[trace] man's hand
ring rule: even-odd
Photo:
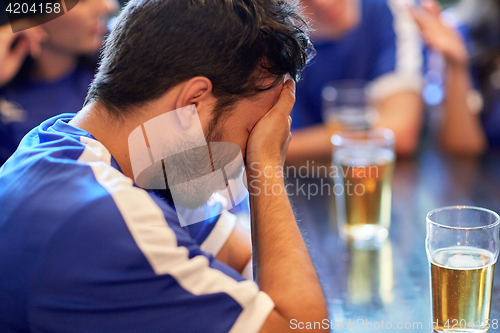
[[[288,198],[282,177],[274,174],[270,176],[258,171],[267,167],[283,166],[291,136],[290,130],[291,122],[290,113],[295,102],[295,84],[293,80],[287,80],[284,85],[277,102],[261,120],[256,124],[249,137],[246,154],[247,164],[260,163],[257,168],[252,167],[246,170],[252,171],[257,170],[255,174],[249,175],[257,185],[249,185],[252,223],[253,258],[255,266],[254,274],[262,291],[266,292],[274,302],[275,307],[261,329],[260,333],[281,332],[293,332],[290,326],[290,320],[319,322],[329,317],[323,293],[306,247],[296,223]],[[274,189],[271,193],[266,192],[266,184]]]
[[[290,79],[285,82],[282,91],[276,104],[255,126],[250,135],[247,146],[247,151],[246,156],[248,164],[255,163],[271,164],[283,166],[285,160],[286,154],[291,137],[290,126],[291,128],[291,119],[290,114],[295,102],[295,82]]]
[[[42,28],[38,27],[31,28],[18,33],[12,33],[10,25],[4,25],[0,27],[0,87],[9,82],[18,72],[27,55],[29,54],[35,58],[41,51],[40,44],[46,37],[46,35]]]
[[[441,52],[448,62],[449,64],[463,67],[467,67],[468,61],[468,54],[464,43],[459,33],[453,28],[445,24],[440,18],[441,9],[438,3],[434,0],[423,0],[422,5],[422,10],[415,8],[411,8],[411,14],[420,29],[423,38],[427,45],[436,51]]]
[[[468,65],[468,54],[466,46],[459,33],[453,28],[444,24],[440,18],[441,9],[435,0],[424,0],[422,4],[423,10],[419,10],[414,7],[411,11],[412,15],[421,30],[424,41],[433,49],[443,54],[447,64],[445,96],[446,95],[442,125],[440,132],[441,145],[446,151],[463,155],[476,155],[482,153],[487,147],[487,140],[478,115],[471,110],[468,99],[472,86]]]

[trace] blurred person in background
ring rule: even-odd
[[[297,101],[292,114],[293,119],[294,137],[288,149],[287,163],[302,163],[306,160],[315,158],[324,159],[329,157],[331,153],[330,133],[323,124],[322,113],[322,88],[327,82],[346,80],[363,80],[371,83],[371,92],[380,115],[378,126],[392,129],[396,137],[396,149],[399,154],[412,154],[416,148],[420,134],[422,107],[420,94],[422,85],[422,54],[418,29],[412,21],[404,1],[393,0],[301,0],[306,7],[304,15],[310,19],[310,23],[314,31],[312,37],[317,53],[313,61],[305,70],[297,87]]]
[[[64,112],[76,112],[81,109],[96,69],[98,53],[107,30],[108,15],[119,9],[116,0],[86,0],[80,2],[72,9],[62,16],[38,26],[13,34],[6,17],[2,17],[0,31],[0,166],[4,163],[15,150],[25,134],[48,118]]]
[[[432,0],[422,0],[422,8],[412,8],[412,15],[422,31],[423,40],[433,49],[443,54],[446,63],[445,74],[445,98],[443,108],[443,117],[440,132],[440,140],[443,148],[452,153],[473,155],[481,153],[487,149],[488,145],[492,148],[500,146],[500,12],[500,0],[463,0],[453,9],[442,14],[439,4]]]

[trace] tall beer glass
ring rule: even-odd
[[[391,180],[395,159],[394,148],[394,135],[391,130],[379,128],[374,130],[360,131],[340,131],[332,136],[332,142],[334,146],[333,160],[335,173],[334,178],[334,187],[337,215],[337,223],[340,229],[340,234],[346,238],[358,241],[381,244],[387,237],[391,213]]]
[[[372,128],[374,124],[378,121],[378,113],[370,104],[370,100],[366,81],[358,80],[342,80],[326,83],[322,90],[322,109],[324,122],[332,135],[339,130],[364,130]]]
[[[437,209],[427,214],[427,228],[426,247],[431,273],[431,290],[433,321],[434,332],[488,332],[489,327],[498,328],[498,320],[489,320],[494,268],[499,252],[499,241],[500,223],[499,216],[494,212],[483,208],[462,206],[456,206]]]

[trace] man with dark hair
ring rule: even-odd
[[[0,170],[0,331],[105,332],[291,332],[293,322],[313,323],[317,332],[328,328],[328,315],[322,290],[293,215],[281,174],[264,172],[282,167],[290,140],[291,112],[294,102],[296,77],[307,61],[310,44],[296,3],[280,0],[131,0],[121,14],[106,43],[99,70],[90,89],[85,106],[77,115],[67,114],[49,119],[27,134],[16,152]],[[186,228],[176,212],[178,201],[194,208],[209,199],[213,192],[240,172],[226,161],[233,147],[247,166],[252,217],[254,275],[259,285],[240,276],[251,254],[240,229],[235,228],[213,254],[205,252],[207,242],[219,225],[195,224]],[[144,189],[163,189],[162,196]],[[158,186],[157,178],[165,182],[165,187]]]

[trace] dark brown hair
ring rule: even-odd
[[[131,0],[120,15],[117,24],[106,41],[99,69],[89,91],[86,102],[96,100],[108,109],[113,115],[120,117],[146,102],[156,99],[176,85],[195,76],[204,76],[212,81],[214,96],[218,98],[217,110],[221,110],[244,97],[250,97],[277,84],[287,73],[296,79],[314,50],[307,35],[307,27],[300,15],[300,9],[296,1],[272,0]],[[262,86],[262,72],[276,80],[269,86]]]

